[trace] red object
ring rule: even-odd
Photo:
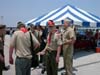
[[[24,28],[19,29],[25,33],[27,32],[27,29],[23,27]]]
[[[74,48],[77,49],[83,49],[86,48],[91,47],[95,44],[91,41],[89,40],[76,40],[75,45],[74,43]]]
[[[96,41],[98,38],[99,34],[100,33],[96,32],[95,37]]]
[[[49,46],[51,42],[51,38],[52,34],[56,32],[59,30],[56,29],[54,30],[53,31],[49,33],[49,35],[47,39]],[[52,32],[53,32],[53,33],[52,33]]]
[[[48,22],[48,26],[54,26],[56,24],[52,21],[54,20],[49,20]]]
[[[49,35],[48,39],[48,43],[50,46],[51,41],[52,31]]]
[[[96,53],[100,53],[100,47],[96,47]]]

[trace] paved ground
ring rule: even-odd
[[[76,52],[73,59],[73,73],[75,73],[75,75],[100,75],[100,54],[99,53],[95,53],[92,51],[88,52],[84,51],[79,51],[81,52]],[[6,62],[5,60],[6,64],[6,65],[10,64],[8,62],[9,50],[8,52],[9,48],[8,50],[9,46],[10,38],[9,36],[6,36],[6,37],[5,41],[6,39],[5,47],[5,56]],[[15,75],[15,69],[14,65],[10,65],[10,70],[9,71],[5,71],[4,70],[3,75]],[[31,71],[32,73],[32,75],[46,75],[46,72],[45,74],[41,74],[41,69],[36,69]],[[63,61],[61,56],[59,64],[59,68],[62,68],[63,66]],[[60,74],[65,71],[63,70],[65,69],[61,70],[58,72],[58,75],[62,75]]]

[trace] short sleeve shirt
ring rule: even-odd
[[[31,59],[32,56],[30,50],[30,45],[31,45],[30,41],[30,37],[29,32],[23,33],[22,31],[18,30],[19,31],[15,31],[12,37],[11,41],[11,45],[15,48],[16,56],[20,57],[27,58]],[[36,39],[34,35],[32,35],[34,45],[35,43],[39,43]]]
[[[63,42],[67,42],[65,41],[68,40],[72,38],[74,38],[75,41],[76,39],[76,38],[74,30],[70,27],[68,27],[63,33]],[[74,45],[66,45],[66,47],[72,46]]]
[[[53,50],[57,50],[58,46],[63,44],[62,43],[62,42],[60,33],[55,32],[55,33],[52,34],[51,38],[51,42],[52,43],[48,44],[48,50],[50,49]],[[48,33],[47,42],[48,43],[48,39],[49,35]]]

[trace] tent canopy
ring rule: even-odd
[[[54,21],[56,25],[58,25],[62,24],[62,21],[66,18],[70,19],[71,21],[72,19],[73,24],[76,25],[82,26],[85,27],[100,27],[100,18],[96,16],[81,9],[73,6],[71,5],[66,5],[60,8],[58,8],[54,10],[39,17],[33,19],[27,22],[26,23],[26,24],[31,23],[35,25],[41,25],[45,26],[46,25],[48,20],[53,20]]]

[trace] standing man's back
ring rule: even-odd
[[[31,42],[30,44],[30,38],[26,38],[30,35],[27,35],[27,31],[24,24],[20,22],[19,24],[18,22],[18,27],[16,28],[18,28],[17,32],[16,30],[12,36],[12,40],[10,45],[10,49],[9,54],[10,52],[9,56],[9,60],[10,64],[13,64],[13,60],[12,56],[14,48],[15,48],[16,57],[15,64],[16,75],[30,75],[31,61],[32,55],[30,50],[30,46]],[[36,40],[33,40],[33,44],[34,43],[37,45],[40,43]],[[34,39],[34,35],[33,38]]]

